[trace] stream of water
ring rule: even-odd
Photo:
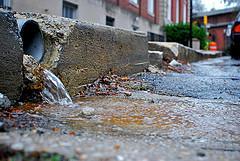
[[[43,73],[44,81],[44,89],[41,93],[43,100],[48,103],[52,104],[69,105],[73,104],[72,100],[70,96],[66,90],[63,84],[58,77],[54,75],[51,71],[45,69]]]

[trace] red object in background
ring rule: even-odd
[[[216,28],[212,28],[208,30],[210,34],[211,33],[213,35],[215,35],[215,39],[210,39],[210,41],[213,41],[217,43],[217,50],[224,51],[226,46],[225,41],[224,31],[225,27],[220,27]]]
[[[211,12],[206,12],[206,15],[208,15],[208,23],[211,24],[208,29],[208,31],[211,35],[215,35],[216,40],[211,40],[214,41],[217,43],[217,50],[223,51],[228,48],[228,44],[230,40],[228,40],[229,38],[226,34],[225,32],[227,28],[227,25],[235,21],[238,11],[234,9],[225,9],[223,10],[218,10],[223,12],[220,14],[220,12],[216,12],[210,11]],[[194,21],[196,21],[200,24],[203,24],[204,16],[200,14],[194,18]],[[225,24],[227,24],[226,25],[222,25]],[[232,32],[233,34],[233,29]]]
[[[212,51],[217,51],[217,43],[212,41],[212,42],[209,43],[209,50]]]
[[[233,30],[233,32],[238,33],[240,33],[240,24],[239,24],[235,26]]]

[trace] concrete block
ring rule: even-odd
[[[217,51],[211,52],[213,51],[196,50],[185,46],[180,44],[178,46],[179,57],[178,55],[178,60],[180,60],[187,63],[196,62],[202,60],[208,59],[210,58],[214,58],[222,56],[222,52]]]
[[[148,45],[148,49],[150,50],[154,50],[163,52],[163,60],[164,60],[169,63],[174,59],[179,60],[185,63],[189,63],[198,61],[210,58],[213,58],[222,56],[222,52],[214,52],[199,50],[197,50],[190,48],[178,43],[160,42],[149,42]]]
[[[22,92],[23,82],[22,68],[23,56],[22,45],[18,30],[17,22],[12,13],[6,12],[2,10],[0,12],[0,45],[0,93],[1,93],[7,96],[11,101],[13,103],[20,98],[21,92]]]
[[[157,66],[159,68],[163,67],[162,66],[163,56],[163,52],[157,51],[150,51],[149,49],[148,54],[149,52],[149,57],[150,65]]]
[[[120,75],[127,75],[143,71],[149,64],[148,55],[147,36],[142,33],[133,32],[115,28],[93,24],[86,23],[63,18],[38,14],[22,13],[15,16],[22,18],[32,19],[38,23],[43,33],[44,39],[45,53],[41,63],[58,75],[63,82],[70,94],[74,95],[78,93],[78,88],[80,85],[92,82],[102,75],[106,74],[110,71]]]
[[[200,50],[200,42],[197,38],[193,38],[192,41],[192,45],[193,49],[198,50]]]
[[[163,60],[169,63],[172,61],[170,60],[177,59],[178,53],[178,49],[176,47],[167,45],[162,45],[162,43],[158,42],[148,42],[148,50],[153,51],[159,51],[163,53]]]

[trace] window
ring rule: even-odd
[[[107,16],[106,17],[106,25],[110,26],[114,26],[115,19],[111,17]]]
[[[176,0],[176,23],[179,23],[179,0]]]
[[[187,5],[186,0],[184,0],[183,9],[183,23],[186,23],[187,19]]]
[[[129,2],[135,5],[138,5],[139,3],[139,1],[137,0],[129,0]]]
[[[148,39],[148,41],[152,41],[163,42],[164,40],[164,36],[150,32],[147,33]]]
[[[63,7],[62,16],[64,17],[71,18],[73,18],[71,19],[76,18],[76,13],[78,6],[74,4],[67,2],[63,1]]]
[[[150,15],[154,15],[154,8],[155,4],[154,6],[154,0],[148,0],[148,12]]]
[[[171,22],[172,18],[172,0],[168,0],[168,16],[167,14],[168,20],[170,20]]]
[[[0,0],[0,8],[7,9],[7,10],[11,10],[11,0]]]

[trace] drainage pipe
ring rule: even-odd
[[[149,65],[148,54],[148,50],[147,37],[145,33],[133,32],[125,30],[109,27],[77,21],[60,17],[53,16],[33,13],[22,13],[19,15],[15,15],[21,19],[23,17],[27,19],[35,20],[39,25],[44,37],[44,57],[41,62],[46,68],[54,72],[62,81],[70,95],[73,96],[79,93],[81,85],[93,82],[95,80],[101,75],[108,74],[110,70],[119,75],[127,75],[143,71]]]
[[[44,54],[44,40],[43,35],[37,22],[33,20],[19,19],[17,21],[19,30],[23,43],[23,50],[25,54],[33,56],[38,62],[41,62],[43,58]]]

